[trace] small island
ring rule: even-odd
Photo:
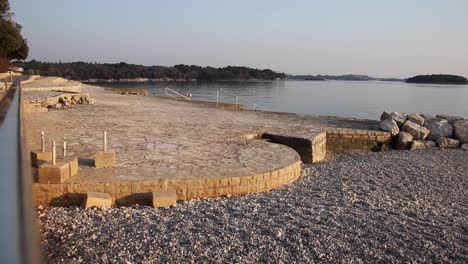
[[[440,74],[434,74],[432,75],[420,75],[409,78],[405,81],[408,83],[416,83],[437,84],[452,84],[461,85],[468,84],[468,81],[465,77],[461,76],[454,75]]]

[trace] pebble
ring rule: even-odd
[[[329,161],[312,165],[304,165],[302,177],[292,184],[267,192],[248,195],[195,200],[180,202],[177,207],[163,210],[142,206],[87,210],[73,207],[69,208],[52,207],[38,212],[42,235],[42,246],[49,263],[100,263],[104,262],[153,263],[254,263],[263,262],[286,263],[312,263],[319,262],[342,263],[364,263],[371,262],[394,263],[467,263],[466,245],[468,228],[468,152],[460,150],[445,150],[431,149],[413,152],[399,151],[390,151],[378,153],[330,155]]]

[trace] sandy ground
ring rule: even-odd
[[[413,152],[405,151],[395,151],[376,153],[339,155],[327,162],[305,166],[303,177],[292,184],[269,192],[226,198],[195,200],[180,203],[173,209],[155,209],[143,206],[107,209],[51,208],[38,212],[41,226],[43,248],[50,263],[111,263],[115,262],[174,263],[256,263],[260,262],[279,263],[313,263],[317,262],[366,263],[371,262],[394,263],[468,263],[468,152],[459,150],[446,151],[434,149]]]
[[[65,94],[62,92],[53,92],[55,91],[42,92],[38,91],[38,92],[33,91],[29,91],[27,92],[23,92],[23,100],[31,100],[46,99],[48,98],[57,96]]]

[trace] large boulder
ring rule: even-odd
[[[425,119],[430,120],[439,119],[435,117],[430,115],[425,114],[421,114],[421,116]]]
[[[427,129],[429,129],[430,133],[428,137],[429,140],[436,140],[440,137],[444,137],[451,138],[453,134],[453,128],[451,124],[446,120],[429,120],[431,121],[426,121],[424,125]]]
[[[383,120],[380,124],[380,128],[384,131],[390,132],[392,135],[393,136],[397,135],[399,131],[399,128],[396,122],[392,119],[385,119],[387,120]]]
[[[444,119],[448,121],[450,123],[452,123],[459,120],[464,120],[464,117],[460,116],[447,115],[439,114],[435,116],[438,118],[443,119]]]
[[[407,117],[408,120],[419,125],[423,126],[425,121],[424,116],[423,118],[420,114],[416,113],[411,113],[413,114],[409,114]]]
[[[71,107],[71,103],[69,99],[67,98],[69,97],[60,97],[58,101],[59,103],[63,105],[64,108],[69,108]]]
[[[384,111],[380,117],[380,121],[383,121],[387,119],[391,118],[390,113],[389,113],[386,111]]]
[[[422,114],[420,115],[425,119],[425,123],[429,121],[437,121],[446,120],[445,118],[441,118],[434,116]]]
[[[460,121],[456,121],[453,123],[454,133],[454,137],[458,140],[463,143],[468,143],[468,120],[458,120]]]
[[[407,118],[407,115],[403,113],[393,112],[390,114],[390,118],[392,118],[397,124],[400,127],[404,124]]]
[[[412,135],[415,140],[422,140],[426,139],[430,132],[427,128],[424,127],[410,121],[406,121],[403,126],[402,129],[404,131]]]
[[[410,150],[414,150],[425,149],[433,147],[437,146],[435,145],[437,144],[433,141],[427,141],[417,140],[413,140],[410,145]]]
[[[461,143],[457,140],[449,138],[443,137],[439,137],[437,140],[437,145],[441,148],[458,148],[458,147],[460,144]]]
[[[413,136],[410,134],[406,132],[402,131],[401,130],[398,134],[396,146],[396,148],[400,150],[404,150],[408,149],[409,146],[413,139]]]

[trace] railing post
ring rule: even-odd
[[[219,100],[219,88],[217,91],[216,102],[216,106],[218,106]]]
[[[103,152],[107,152],[107,134],[105,130],[103,133]]]
[[[238,96],[236,96],[235,106],[237,110],[238,102]]]
[[[63,157],[64,159],[67,155],[67,146],[66,137],[64,137],[63,142]]]
[[[56,165],[56,143],[57,142],[53,141],[52,146],[52,165]]]
[[[253,110],[256,110],[256,104],[254,102],[253,106],[254,106]]]
[[[41,131],[41,146],[42,152],[45,152],[45,135],[44,131]]]

